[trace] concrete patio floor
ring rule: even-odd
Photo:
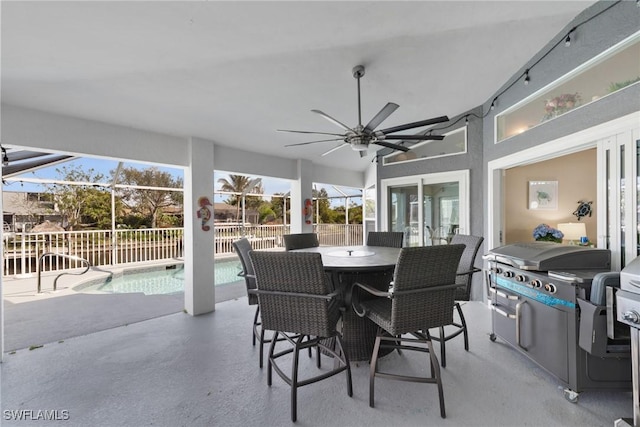
[[[266,368],[258,369],[258,347],[251,346],[251,324],[254,311],[243,297],[217,304],[215,313],[193,317],[181,312],[47,344],[34,350],[22,349],[5,356],[5,362],[0,366],[2,426],[56,425],[75,426],[277,426],[291,424],[289,387],[275,375],[272,388],[266,385]],[[469,352],[464,352],[462,339],[449,342],[443,378],[447,418],[439,418],[437,390],[434,385],[378,380],[376,384],[376,408],[368,407],[368,362],[352,363],[354,390],[353,399],[347,396],[344,376],[340,375],[302,388],[299,393],[298,426],[415,426],[419,425],[470,426],[611,426],[616,418],[632,416],[631,392],[603,391],[584,391],[575,405],[563,397],[561,383],[504,343],[490,341],[488,337],[491,328],[490,311],[481,302],[470,302],[463,306],[471,331]],[[424,355],[405,352],[401,355],[393,353],[380,360],[383,366],[404,366],[413,372],[426,369]],[[67,421],[14,421],[10,415],[20,410],[57,410],[59,415],[68,414]],[[305,356],[302,360],[312,370],[313,360]]]
[[[56,291],[53,291],[53,281],[59,272],[42,273],[41,293],[37,293],[37,277],[20,278],[10,277],[3,278],[3,290],[5,305],[5,352],[37,346],[131,324],[169,314],[182,312],[184,307],[184,293],[160,295],[145,295],[141,293],[114,294],[76,291],[72,289],[82,283],[107,276],[123,268],[93,268],[81,276],[69,275],[61,276]],[[244,281],[216,286],[216,301],[220,302],[242,297],[246,294]],[[141,263],[136,266],[155,267],[176,264],[172,262],[149,262]],[[126,268],[136,268],[134,264]]]

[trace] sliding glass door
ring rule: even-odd
[[[389,200],[389,218],[388,229],[391,231],[402,231],[405,235],[405,245],[416,246],[415,242],[419,242],[419,234],[418,229],[419,225],[418,206],[418,185],[407,185],[405,186],[391,187],[388,194]]]
[[[468,170],[382,180],[382,226],[391,231],[400,231],[404,233],[406,246],[425,246],[449,243],[454,234],[469,231],[468,216]]]
[[[623,132],[598,141],[599,174],[604,178],[598,180],[600,184],[598,199],[604,202],[598,209],[598,229],[605,232],[598,236],[598,247],[612,250],[612,270],[619,270],[640,254],[640,208],[638,202],[640,198],[640,140],[634,139],[631,132]]]

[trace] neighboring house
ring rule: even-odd
[[[238,223],[242,222],[242,212],[240,209],[239,218],[236,218],[238,211],[236,206],[225,203],[215,202],[213,207],[214,221],[217,223]],[[259,216],[258,212],[252,209],[247,209],[245,212],[245,222],[257,224],[259,220]]]
[[[54,223],[61,223],[62,219],[59,213],[55,213],[54,204],[51,195],[47,193],[21,192],[13,192],[5,191],[2,194],[3,210],[3,227],[5,231],[10,231],[17,232],[28,231],[35,225],[43,222],[47,220]]]

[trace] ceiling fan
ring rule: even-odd
[[[374,116],[366,126],[362,125],[361,115],[360,88],[360,79],[365,75],[365,69],[363,65],[357,65],[352,69],[352,73],[357,82],[358,104],[358,125],[353,128],[349,127],[320,110],[311,110],[343,129],[344,133],[319,132],[278,129],[278,131],[308,134],[316,134],[334,136],[332,138],[285,145],[289,147],[324,142],[341,141],[345,142],[322,154],[323,156],[348,145],[355,151],[360,151],[360,157],[364,157],[370,144],[374,144],[384,147],[405,152],[409,151],[408,147],[395,143],[387,142],[388,140],[409,141],[415,142],[431,140],[441,140],[445,137],[440,135],[406,134],[395,134],[399,132],[449,121],[447,115],[379,130],[375,129],[397,109],[400,105],[389,102]]]

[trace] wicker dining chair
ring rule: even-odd
[[[442,382],[439,363],[432,344],[429,329],[450,324],[453,320],[453,306],[457,286],[455,282],[457,269],[465,246],[456,244],[424,247],[410,247],[401,249],[394,275],[393,287],[386,291],[380,291],[368,285],[356,282],[352,288],[352,303],[354,311],[362,317],[366,317],[378,325],[378,329],[370,364],[370,388],[369,405],[374,408],[374,389],[375,377],[379,377],[405,381],[437,384],[438,388],[441,418],[446,417]],[[431,375],[427,377],[411,376],[378,371],[378,354],[381,348],[386,348],[425,352],[429,353]],[[379,297],[371,300],[360,300],[360,294]]]
[[[348,396],[353,396],[350,364],[344,348],[342,337],[336,328],[341,312],[340,308],[342,304],[339,291],[334,291],[324,272],[321,255],[317,253],[271,252],[261,252],[251,251],[250,255],[256,275],[257,293],[261,308],[263,328],[275,332],[269,350],[267,380],[268,386],[272,385],[272,368],[291,388],[291,419],[295,422],[297,418],[297,388],[308,385],[346,371]],[[310,347],[315,347],[334,358],[334,366],[332,370],[319,370],[303,379],[299,375],[299,352]],[[291,353],[293,360],[290,377],[277,363],[278,359]],[[275,351],[278,344],[287,342],[291,345],[283,350]],[[286,341],[278,341],[279,337],[283,337]],[[291,363],[287,357],[286,363]]]
[[[287,251],[298,249],[302,249],[315,247],[319,247],[319,241],[316,233],[299,233],[297,234],[288,234],[283,236],[285,247]]]
[[[456,290],[454,308],[458,314],[460,322],[452,321],[450,327],[454,328],[453,332],[446,334],[444,326],[439,326],[439,336],[432,337],[432,340],[440,343],[441,359],[441,366],[446,368],[446,342],[463,333],[465,350],[469,352],[469,344],[467,324],[459,301],[469,301],[470,297],[473,274],[482,270],[474,266],[476,257],[484,238],[480,236],[455,234],[451,240],[451,244],[461,244],[465,245],[465,249],[463,253],[457,270],[456,283],[459,286]]]
[[[244,278],[246,286],[249,305],[256,305],[256,309],[253,322],[253,334],[252,341],[255,347],[257,339],[260,345],[259,367],[263,368],[263,354],[264,344],[271,341],[265,338],[264,331],[261,327],[260,314],[260,308],[257,295],[254,293],[256,289],[256,281],[253,266],[249,257],[249,253],[252,249],[251,244],[247,238],[242,238],[232,242],[233,247],[241,262],[242,271],[237,275]]]
[[[391,247],[396,248],[402,248],[403,244],[404,232],[378,232],[370,231],[367,235],[367,246]]]

